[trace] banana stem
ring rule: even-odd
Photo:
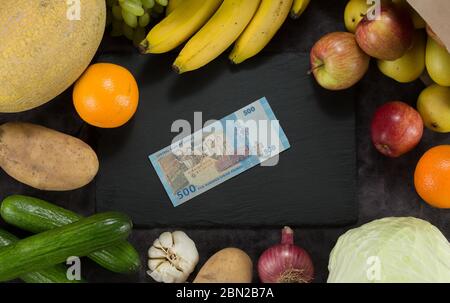
[[[147,54],[149,49],[149,44],[147,40],[146,39],[142,41],[138,47],[141,54]]]

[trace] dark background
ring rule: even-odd
[[[97,152],[100,162],[100,169],[96,179],[96,208],[98,212],[109,211],[121,211],[131,216],[135,225],[141,228],[167,227],[172,228],[205,227],[218,227],[253,228],[261,226],[340,226],[352,224],[357,220],[356,194],[355,123],[355,90],[335,92],[323,90],[307,72],[311,66],[308,53],[290,52],[266,52],[240,66],[232,66],[225,55],[198,71],[179,76],[170,69],[175,54],[160,56],[140,56],[133,53],[126,55],[121,51],[104,50],[98,58],[99,62],[112,62],[126,67],[135,74],[140,88],[140,100],[139,108],[131,123],[117,129],[98,129]],[[195,112],[201,112],[203,121],[226,116],[231,112],[246,106],[262,96],[266,96],[292,147],[279,155],[279,163],[271,167],[257,167],[248,170],[175,208],[170,201],[160,181],[147,156],[170,145],[176,133],[170,131],[173,122],[182,119],[196,127],[193,117]],[[147,78],[159,78],[153,82]],[[325,183],[328,190],[322,190]]]
[[[399,100],[415,105],[418,95],[424,86],[420,81],[409,84],[399,84],[381,74],[373,61],[370,71],[356,87],[357,101],[357,148],[358,182],[357,197],[359,208],[359,218],[357,224],[343,228],[296,228],[296,242],[311,254],[316,270],[315,282],[325,282],[328,274],[327,267],[329,254],[339,236],[347,230],[378,218],[390,216],[413,216],[427,220],[439,228],[450,239],[450,211],[431,208],[420,199],[415,192],[413,184],[413,174],[416,163],[422,154],[432,146],[450,143],[450,136],[443,134],[439,134],[426,130],[422,142],[414,151],[398,159],[388,159],[378,154],[371,145],[369,131],[370,119],[376,107],[388,101]],[[346,1],[313,0],[309,8],[299,20],[288,20],[267,49],[266,53],[283,51],[308,53],[315,41],[328,32],[345,30],[343,20],[343,14]],[[184,229],[197,245],[201,258],[197,270],[214,252],[229,246],[239,247],[247,252],[256,263],[259,256],[265,249],[279,241],[280,231],[274,228],[240,229],[231,228],[227,229],[190,229]],[[80,137],[96,148],[97,130],[84,124],[75,113],[71,100],[71,89],[58,99],[32,111],[18,114],[0,114],[0,123],[17,120],[37,123]],[[14,181],[0,170],[0,191],[3,197],[12,194],[27,194],[51,201],[86,215],[93,213],[95,209],[94,197],[95,183],[73,192],[40,192]],[[87,260],[83,264],[83,277],[92,282],[149,282],[153,280],[145,275],[147,249],[164,229],[152,229],[150,230],[135,230],[130,239],[140,252],[144,266],[140,273],[128,276],[110,273]],[[131,52],[128,41],[116,39],[113,46],[108,40],[103,45],[101,50],[123,50]],[[26,235],[9,227],[5,228],[19,235]],[[327,184],[323,184],[323,191],[327,190]],[[342,176],[342,178],[351,178],[354,176]]]

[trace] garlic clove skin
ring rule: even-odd
[[[186,281],[189,275],[190,274],[186,275],[186,274],[180,271],[179,271],[168,263],[163,263],[154,271],[149,273],[149,274],[154,280],[158,282],[169,283],[182,283]]]
[[[148,262],[148,266],[150,270],[151,271],[155,271],[161,264],[165,262],[165,260],[163,259],[149,259]]]
[[[173,238],[172,233],[168,232],[165,232],[161,234],[158,240],[159,240],[161,246],[164,247],[168,248],[173,247],[174,243],[174,239]]]
[[[197,264],[199,259],[199,255],[194,242],[182,231],[177,231],[173,232],[163,232],[153,243],[152,247],[149,248],[148,253],[149,259],[148,263],[149,271],[147,272],[155,281],[167,283],[181,283],[185,282],[194,269]]]
[[[154,241],[152,246],[156,248],[162,248],[162,246],[159,240],[159,238]]]
[[[199,260],[199,255],[194,242],[182,231],[177,231],[172,234],[174,241],[174,245],[172,250],[178,255],[180,255],[179,264],[182,268],[191,267],[195,267]],[[194,270],[192,269],[191,273]]]
[[[158,258],[162,258],[163,260],[166,256],[166,253],[161,249],[157,248],[154,246],[152,246],[149,250],[148,254],[149,258],[153,259]]]

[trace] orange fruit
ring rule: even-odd
[[[414,183],[417,192],[424,201],[433,206],[439,208],[450,208],[450,145],[442,145],[430,149],[422,156],[417,165],[414,176]]]
[[[137,110],[139,95],[138,86],[134,77],[127,69],[118,65],[109,63],[98,63],[90,66],[79,79],[75,85],[73,93],[73,100],[75,108],[81,118],[86,122],[92,125],[103,128],[112,128],[121,126],[130,120]]]

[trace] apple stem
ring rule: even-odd
[[[311,73],[315,70],[324,66],[323,62],[322,64],[318,65],[313,68],[312,68],[309,70],[308,70],[307,74],[310,75],[311,75]]]

